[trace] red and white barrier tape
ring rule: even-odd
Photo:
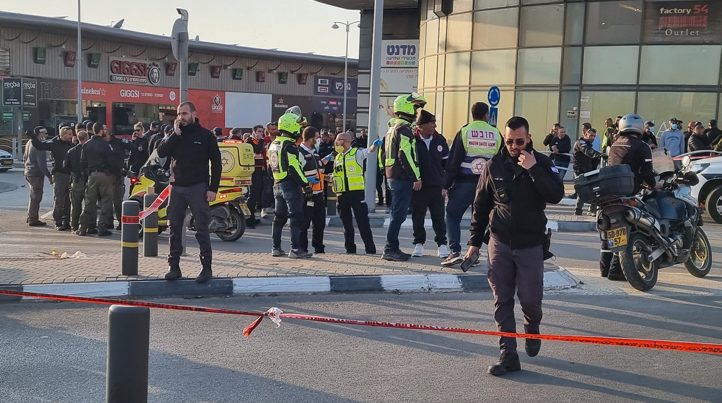
[[[168,185],[157,197],[154,201],[148,208],[144,210],[139,212],[139,219],[143,219],[144,217],[157,211],[161,204],[167,199],[170,194],[171,189],[173,185]]]
[[[590,344],[632,347],[650,349],[669,350],[722,355],[722,344],[645,339],[591,336],[542,334],[512,333],[466,328],[448,327],[407,323],[343,319],[311,315],[284,313],[279,309],[274,307],[265,312],[254,312],[220,308],[214,308],[158,303],[153,302],[56,295],[0,289],[0,295],[4,295],[107,305],[118,305],[135,306],[159,309],[225,314],[257,317],[252,323],[243,329],[243,335],[248,337],[262,321],[264,317],[268,317],[280,327],[281,319],[291,319],[348,325],[393,328],[493,336],[535,339]]]

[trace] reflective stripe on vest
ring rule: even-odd
[[[288,167],[282,166],[281,161],[282,161],[281,154],[282,149],[285,142],[292,141],[290,138],[284,137],[277,137],[275,141],[270,144],[268,151],[268,164],[271,169],[274,180],[279,181],[285,179],[288,175]]]
[[[316,154],[313,154],[307,151],[304,147],[300,147],[299,150],[300,155],[303,159],[303,164],[302,168],[304,171],[304,176],[309,179],[314,178],[319,179],[319,183],[313,184],[309,183],[314,194],[323,192],[324,186],[324,174],[320,171]]]
[[[334,171],[332,179],[332,185],[335,193],[340,193],[348,191],[363,190],[365,187],[363,167],[356,161],[357,148],[351,148],[346,154],[338,154],[335,159],[334,166]]]
[[[461,139],[464,146],[465,154],[463,161],[460,166],[462,175],[479,175],[485,162],[496,154],[502,146],[502,139],[499,130],[484,121],[473,121],[461,129]]]

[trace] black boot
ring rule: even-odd
[[[626,278],[621,270],[610,270],[607,276],[608,280],[615,281],[626,281]]]
[[[521,369],[519,358],[517,352],[508,352],[502,351],[499,362],[489,367],[488,368],[487,372],[492,375],[496,376],[500,376],[504,375],[508,372],[520,371]]]
[[[182,276],[181,270],[178,263],[169,263],[169,270],[165,275],[165,279],[170,281],[171,280],[177,280],[181,278]]]
[[[541,339],[529,339],[528,337],[525,341],[525,352],[529,357],[533,357],[537,356],[540,350],[541,346]],[[539,330],[538,326],[528,325],[530,326],[525,326],[525,332],[529,334],[539,334]]]
[[[210,280],[212,276],[211,264],[212,262],[211,257],[207,257],[201,256],[200,261],[201,259],[202,270],[198,275],[196,279],[196,283],[201,284],[206,282]]]

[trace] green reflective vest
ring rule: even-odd
[[[333,192],[340,193],[348,191],[364,190],[365,186],[363,167],[356,160],[357,148],[351,148],[347,153],[339,153],[336,157],[334,163],[334,170],[332,180]]]
[[[269,146],[268,153],[268,164],[271,169],[273,178],[277,183],[287,177],[289,168],[294,169],[298,172],[300,177],[305,178],[304,174],[297,156],[290,154],[286,154],[286,164],[282,156],[282,152],[284,148],[284,143],[289,142],[294,142],[294,140],[287,137],[280,136]]]
[[[461,129],[461,139],[465,152],[465,156],[460,166],[462,174],[469,175],[478,175],[481,171],[484,161],[492,158],[499,150],[502,146],[502,137],[497,128],[484,121],[472,121]]]

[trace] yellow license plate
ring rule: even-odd
[[[606,231],[606,235],[609,248],[613,248],[617,247],[626,246],[628,242],[628,237],[627,228],[623,227],[624,228],[618,228]]]
[[[242,211],[244,215],[244,216],[249,217],[251,214],[250,209],[245,204],[241,204],[240,206]]]

